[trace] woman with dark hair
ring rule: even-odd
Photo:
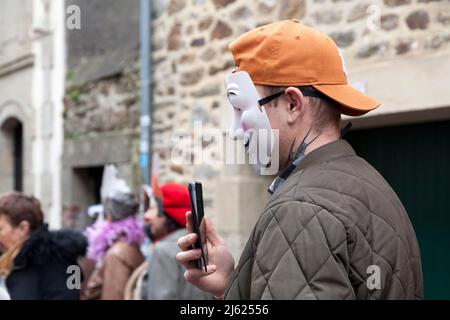
[[[77,259],[85,254],[87,242],[83,235],[74,231],[64,230],[52,232],[48,231],[48,225],[44,223],[44,219],[39,200],[34,197],[17,192],[11,192],[0,196],[0,251],[4,252],[0,257],[0,277],[4,280],[11,299],[80,299],[79,285],[82,276]],[[79,279],[71,278],[73,275]]]

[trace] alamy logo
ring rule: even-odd
[[[79,290],[81,287],[81,270],[79,266],[77,265],[71,265],[67,267],[66,273],[69,275],[66,282],[67,287],[70,291],[75,289]]]
[[[370,16],[367,17],[366,24],[368,29],[372,31],[378,31],[382,28],[380,28],[381,20],[381,9],[379,6],[375,5],[370,5],[367,9],[366,13]]]
[[[66,8],[66,13],[68,16],[66,20],[66,27],[70,30],[75,30],[73,29],[80,30],[81,28],[81,11],[79,6],[75,5],[71,5]]]
[[[366,273],[370,275],[367,279],[366,281],[366,285],[369,290],[380,289],[381,289],[381,270],[379,266],[375,265],[371,265],[367,267]]]

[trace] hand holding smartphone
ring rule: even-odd
[[[188,182],[188,188],[190,196],[192,211],[193,228],[195,233],[197,234],[197,240],[193,248],[201,250],[201,258],[195,262],[198,269],[205,269],[205,273],[207,271],[208,257],[207,247],[206,230],[206,226],[204,218],[204,212],[202,192],[202,186],[200,182],[194,182]]]

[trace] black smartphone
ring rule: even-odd
[[[206,226],[204,218],[204,212],[202,190],[202,183],[194,181],[188,183],[188,188],[190,196],[192,211],[192,219],[194,232],[197,234],[197,240],[193,247],[196,249],[200,249],[202,254],[200,259],[196,261],[196,265],[199,270],[204,268],[207,272],[208,258],[207,246],[206,231]]]

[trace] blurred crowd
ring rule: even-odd
[[[186,234],[186,212],[191,210],[189,194],[186,186],[172,183],[159,187],[154,179],[139,198],[118,176],[115,166],[106,166],[104,172],[102,190],[102,203],[94,208],[95,221],[82,232],[71,230],[50,230],[44,221],[44,217],[39,200],[19,192],[11,192],[0,196],[0,299],[58,299],[107,300],[178,299],[211,299],[211,295],[206,293],[186,282],[184,275],[184,268],[174,258],[179,251],[177,239]],[[143,205],[143,215],[139,213],[140,204]]]

